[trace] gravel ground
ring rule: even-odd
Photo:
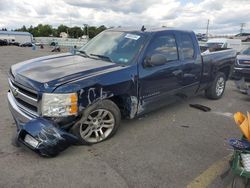
[[[220,100],[215,101],[206,99],[203,95],[196,96],[179,102],[166,107],[135,120],[123,120],[120,128],[115,136],[107,141],[93,146],[74,146],[65,151],[55,158],[48,159],[40,157],[34,153],[24,148],[17,148],[11,145],[11,139],[12,135],[15,131],[15,125],[8,109],[6,94],[8,90],[7,77],[8,70],[11,65],[24,60],[49,54],[52,54],[49,48],[41,49],[32,52],[31,48],[7,47],[0,47],[0,107],[1,111],[0,116],[0,187],[113,187],[171,187],[180,188],[185,187],[195,178],[217,161],[231,153],[226,143],[225,139],[232,137],[240,137],[240,132],[234,123],[232,116],[234,112],[239,111],[246,112],[249,108],[250,97],[242,94],[237,91],[232,81],[228,81],[226,91],[224,97]],[[205,112],[189,107],[189,103],[196,103],[205,105],[211,108],[211,112]],[[220,182],[217,178],[213,184],[221,187],[225,186],[230,182]]]

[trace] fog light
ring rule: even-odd
[[[27,133],[24,139],[24,142],[35,148],[38,146],[39,142],[34,138],[28,134]]]

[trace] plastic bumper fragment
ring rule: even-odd
[[[20,143],[28,147],[28,148],[42,156],[49,157],[53,157],[57,155],[61,152],[66,149],[71,145],[76,144],[78,141],[77,137],[59,128],[56,128],[56,125],[52,122],[43,118],[37,118],[31,120],[22,126],[18,132],[17,139]]]

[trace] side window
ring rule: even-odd
[[[178,60],[178,55],[176,43],[175,38],[173,35],[162,35],[164,36],[159,36],[154,39],[151,43],[148,50],[148,54],[146,55],[150,56],[154,54],[160,54],[165,56],[167,60],[167,62],[171,61]]]
[[[182,34],[181,36],[180,47],[182,54],[182,56],[184,60],[187,59],[194,59],[194,48],[192,39],[190,35],[188,34]]]

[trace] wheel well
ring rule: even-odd
[[[229,77],[230,71],[230,67],[228,66],[229,67],[224,67],[220,69],[219,68],[219,72],[221,72],[225,74],[227,80]]]
[[[127,117],[129,113],[128,111],[128,107],[127,107],[126,103],[128,100],[129,96],[127,95],[124,95],[120,96],[114,96],[108,99],[110,100],[116,104],[120,110],[122,117],[123,118]]]

